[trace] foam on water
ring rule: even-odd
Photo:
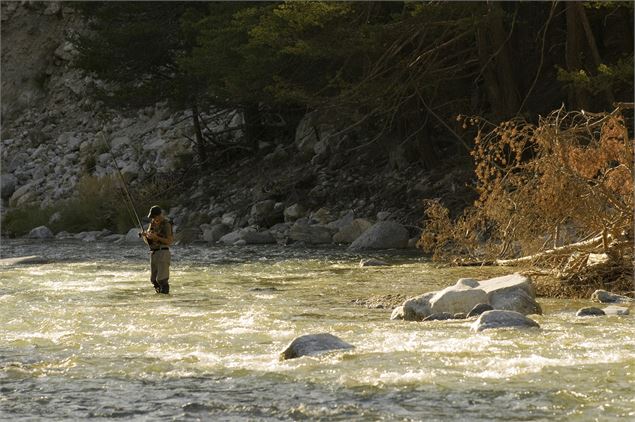
[[[74,256],[75,262],[67,260],[54,264],[0,269],[0,390],[6,396],[0,407],[0,418],[34,419],[43,414],[60,419],[131,416],[147,419],[335,419],[346,420],[415,419],[446,420],[460,414],[467,420],[563,419],[592,420],[601,406],[608,417],[625,417],[635,412],[631,391],[635,376],[635,335],[632,316],[580,320],[574,316],[576,306],[564,301],[544,301],[545,315],[532,317],[542,325],[540,330],[496,330],[474,333],[464,321],[411,322],[389,321],[390,309],[369,309],[351,304],[355,299],[397,293],[413,296],[451,284],[461,277],[483,278],[500,274],[491,269],[435,269],[417,257],[376,256],[393,264],[389,267],[359,268],[360,256],[340,250],[293,250],[281,248],[217,249],[186,247],[175,252],[169,297],[155,294],[148,280],[147,254],[130,246],[106,250],[89,244],[57,243],[50,249],[58,256]],[[278,354],[298,335],[329,332],[356,346],[352,350],[281,361]],[[14,252],[47,255],[47,246],[19,243]],[[31,390],[40,392],[41,404],[29,399]]]

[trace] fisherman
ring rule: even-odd
[[[151,221],[147,230],[140,233],[150,248],[151,252],[151,257],[150,261],[151,267],[151,281],[157,293],[169,294],[169,270],[171,259],[169,247],[173,242],[172,224],[164,215],[162,210],[159,206],[155,205],[150,208],[148,217]]]

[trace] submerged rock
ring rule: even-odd
[[[32,256],[27,256],[10,258],[0,259],[0,266],[23,265],[32,265],[45,264],[49,262],[48,259],[41,256],[34,255]]]
[[[471,326],[471,330],[479,332],[487,329],[508,328],[539,328],[539,324],[522,314],[518,312],[506,310],[493,310],[482,313],[478,318]]]
[[[371,259],[364,259],[360,260],[360,267],[375,266],[388,266],[389,264],[384,261],[377,259],[369,258]]]
[[[618,315],[620,316],[629,315],[629,309],[630,308],[612,305],[602,309],[606,315]]]
[[[602,316],[606,315],[604,311],[602,309],[595,307],[587,307],[579,309],[576,313],[576,316],[580,317],[593,316]]]
[[[598,302],[603,303],[626,303],[631,302],[635,299],[629,297],[620,295],[603,290],[599,289],[601,290],[597,290],[592,294],[591,299]]]
[[[294,339],[285,349],[280,355],[281,360],[291,359],[303,356],[310,356],[336,350],[349,350],[355,347],[352,345],[329,333],[321,333],[315,334],[303,335]]]
[[[440,313],[434,313],[424,318],[422,321],[429,321],[444,320],[455,319],[453,314],[446,312],[442,312]]]

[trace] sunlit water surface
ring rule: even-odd
[[[425,323],[390,321],[390,309],[371,309],[351,303],[355,300],[390,294],[416,295],[454,283],[460,277],[484,278],[501,274],[501,269],[452,268],[439,270],[419,256],[384,253],[357,255],[342,249],[298,249],[278,247],[221,248],[200,246],[174,247],[170,296],[155,294],[148,280],[148,256],[141,246],[52,242],[43,244],[2,240],[2,258],[35,254],[49,257],[54,264],[0,267],[0,419],[70,419],[117,418],[141,420],[447,420],[485,421],[552,420],[635,420],[635,333],[633,317],[576,318],[574,311],[590,301],[539,300],[546,314],[535,317],[542,329],[471,332],[468,321],[440,321]],[[296,335],[329,332],[356,346],[352,351],[281,361],[278,355]],[[378,257],[393,264],[389,267],[358,267],[362,257]]]

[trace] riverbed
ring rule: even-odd
[[[264,421],[295,420],[375,421],[379,420],[556,421],[635,420],[635,332],[633,315],[578,319],[574,311],[592,302],[538,298],[545,315],[533,317],[542,329],[469,331],[470,321],[391,322],[390,310],[356,305],[355,301],[392,294],[416,295],[452,284],[460,277],[486,278],[510,272],[499,268],[439,268],[414,252],[353,253],[341,248],[315,249],[275,246],[245,247],[176,246],[173,250],[170,296],[155,294],[149,281],[148,253],[139,245],[52,241],[45,243],[2,239],[1,258],[39,254],[51,260],[49,264],[0,267],[0,419],[61,420],[95,419]],[[330,332],[356,347],[350,351],[281,361],[278,354],[298,335]],[[359,267],[360,258],[379,258],[392,265],[385,267]]]

